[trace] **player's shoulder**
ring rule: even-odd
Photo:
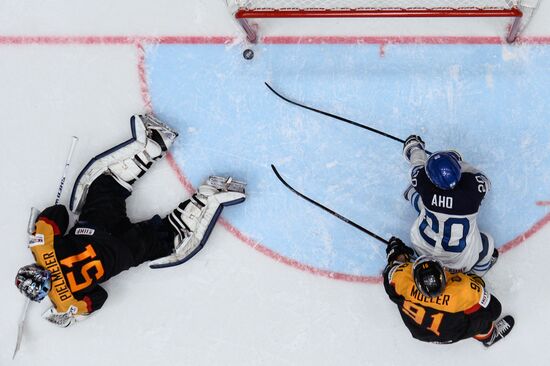
[[[487,307],[490,300],[490,295],[484,287],[476,280],[468,275],[461,273],[447,275],[447,284],[443,293],[436,297],[432,298],[426,297],[416,288],[412,271],[412,263],[405,263],[395,266],[388,274],[388,280],[394,289],[396,294],[402,296],[406,300],[411,301],[423,306],[449,313],[458,313],[463,312],[467,314],[475,312],[481,307]]]
[[[461,182],[463,181],[470,184],[474,187],[479,188],[479,184],[483,185],[484,190],[478,188],[479,193],[484,193],[489,187],[490,182],[487,176],[483,172],[471,165],[465,162],[460,161],[462,175],[461,178]]]
[[[474,311],[481,306],[486,307],[490,299],[490,295],[483,285],[473,276],[463,273],[449,274],[445,291],[450,297],[449,308],[447,311],[454,312],[465,312]]]
[[[388,281],[394,288],[397,293],[402,295],[409,290],[407,290],[411,284],[414,284],[414,280],[412,270],[412,262],[406,262],[404,263],[400,263],[395,265],[389,270],[387,275]]]

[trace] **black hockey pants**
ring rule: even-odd
[[[90,188],[78,221],[75,227],[93,226],[106,232],[113,240],[106,240],[102,246],[111,246],[110,250],[116,258],[116,263],[113,269],[115,273],[111,273],[112,276],[131,267],[136,266],[146,261],[153,260],[170,254],[173,248],[173,242],[174,234],[168,222],[156,215],[149,220],[131,224],[126,212],[126,200],[131,194],[109,175],[103,175],[94,181]]]

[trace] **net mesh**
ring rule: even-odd
[[[299,9],[303,10],[312,9],[432,9],[436,8],[451,9],[509,9],[517,5],[518,0],[227,0],[228,4],[232,7],[239,9]]]

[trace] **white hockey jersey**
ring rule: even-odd
[[[466,272],[475,269],[481,270],[485,263],[489,261],[494,249],[494,241],[489,235],[480,233],[477,223],[477,217],[480,205],[485,195],[490,188],[490,182],[485,175],[465,162],[460,161],[462,174],[459,183],[451,190],[443,190],[434,185],[429,179],[425,170],[426,154],[423,150],[416,149],[411,156],[411,163],[413,167],[411,174],[411,182],[416,192],[411,198],[412,203],[419,212],[419,216],[415,221],[410,232],[412,244],[419,255],[428,255],[436,257],[445,266],[450,269]]]

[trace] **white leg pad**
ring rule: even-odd
[[[224,191],[220,191],[213,187],[208,185],[202,185],[194,196],[189,200],[181,204],[173,213],[168,216],[169,221],[179,233],[175,238],[174,252],[169,256],[151,262],[150,268],[160,268],[178,265],[184,263],[200,251],[206,242],[218,218],[222,211],[223,207],[238,204],[245,200],[245,192]]]
[[[177,136],[176,132],[163,125],[162,130],[155,118],[148,115],[133,115],[130,121],[132,138],[114,147],[91,159],[79,175],[73,188],[70,203],[70,208],[74,213],[79,213],[84,203],[90,185],[100,176],[105,173],[112,175],[118,183],[131,192],[133,183],[149,169],[155,160],[162,158]],[[150,137],[153,133],[164,138],[160,140],[161,145]]]

